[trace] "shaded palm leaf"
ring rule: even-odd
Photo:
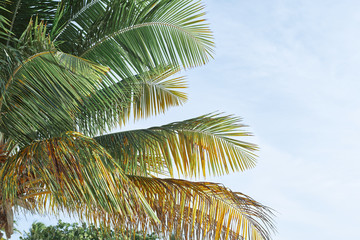
[[[77,57],[59,52],[42,52],[29,58],[13,72],[12,76],[8,79],[0,100],[1,107],[2,121],[0,125],[1,131],[9,136],[13,136],[20,142],[26,142],[43,137],[47,138],[51,134],[59,135],[58,134],[75,128],[73,119],[74,115],[82,101],[88,95],[95,91],[101,86],[100,81],[107,68]]]
[[[9,1],[5,0],[1,0],[0,3],[0,44],[4,44],[5,42],[11,34],[10,29],[11,23],[10,21],[4,14],[8,13],[8,11],[5,7],[8,2],[9,4]]]
[[[258,148],[255,145],[232,138],[251,135],[242,129],[245,126],[239,123],[240,119],[232,116],[221,116],[217,114],[210,114],[187,120],[147,129],[122,132],[100,136],[94,139],[104,147],[130,171],[138,171],[140,165],[142,168],[142,173],[145,174],[152,171],[158,172],[168,170],[173,177],[174,167],[180,173],[189,176],[197,176],[201,175],[206,176],[207,172],[213,175],[219,175],[233,171],[244,170],[255,166],[255,156],[253,152]],[[159,164],[160,159],[164,159],[164,165]]]
[[[16,44],[17,50],[21,51],[21,53],[24,58],[29,57],[38,53],[48,51],[56,51],[54,44],[50,40],[49,36],[47,34],[47,27],[45,21],[39,21],[38,15],[34,18],[35,19],[31,18],[28,25],[26,29],[19,38]]]
[[[41,20],[45,21],[51,28],[55,13],[59,2],[55,0],[12,0],[7,2],[4,6],[7,11],[3,11],[3,15],[11,22],[9,29],[14,34],[10,37],[20,38],[21,34],[24,32],[28,25],[30,18],[37,16]],[[6,42],[2,41],[4,43]]]

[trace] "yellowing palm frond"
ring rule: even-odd
[[[131,222],[135,216],[146,216],[156,221],[156,217],[146,201],[136,187],[131,183],[108,153],[92,139],[75,132],[69,132],[59,137],[35,142],[23,148],[15,155],[9,158],[0,171],[0,181],[2,185],[2,199],[6,199],[13,204],[19,199],[29,199],[31,204],[35,205],[40,212],[45,210],[56,213],[58,208],[74,214],[81,218],[86,217],[88,221],[96,222],[105,221],[104,223],[112,224],[110,215],[118,215]]]
[[[169,78],[180,71],[180,69],[171,67],[167,67],[165,68],[156,68],[144,75],[139,82],[139,91],[134,94],[132,103],[125,111],[124,120],[133,115],[135,119],[141,119],[160,114],[165,112],[169,107],[181,105],[187,101],[187,96],[182,90],[188,87],[187,86],[184,77],[179,77]]]
[[[251,239],[258,240],[269,239],[269,232],[273,229],[272,218],[272,211],[249,197],[241,193],[232,192],[228,189],[218,184],[207,182],[192,182],[183,180],[150,178],[143,177],[129,176],[129,178],[144,194],[145,198],[154,209],[162,224],[160,225],[151,225],[154,229],[169,233],[174,232],[183,239],[241,239],[246,240]]]
[[[104,147],[130,171],[137,169],[142,166],[142,173],[169,171],[172,176],[174,173],[174,168],[180,173],[188,176],[213,175],[219,175],[233,171],[244,170],[255,166],[255,156],[254,152],[257,148],[256,145],[235,139],[236,137],[249,136],[250,134],[242,129],[246,126],[240,124],[240,119],[232,116],[223,116],[216,114],[210,114],[187,120],[147,129],[121,132],[101,136],[94,138]]]

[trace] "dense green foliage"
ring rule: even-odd
[[[33,223],[29,232],[24,234],[26,236],[20,237],[20,240],[131,240],[155,240],[159,239],[156,234],[145,234],[138,232],[134,234],[132,233],[127,234],[118,232],[114,232],[113,230],[105,231],[92,225],[87,225],[84,223],[80,225],[76,223],[71,224],[59,221],[57,225],[53,226],[47,226],[40,222]]]

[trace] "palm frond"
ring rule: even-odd
[[[142,166],[142,174],[154,171],[159,172],[166,170],[173,176],[175,167],[177,172],[186,176],[213,175],[219,175],[233,171],[245,170],[254,166],[256,161],[254,152],[257,148],[256,145],[235,139],[234,137],[240,137],[249,136],[250,134],[242,129],[246,126],[241,124],[239,118],[231,116],[222,116],[218,114],[210,114],[195,118],[148,129],[121,132],[95,137],[96,141],[102,145],[131,172]],[[165,165],[159,164],[159,159],[165,159],[162,161]]]
[[[132,222],[138,217],[149,217],[153,222],[157,219],[152,210],[136,187],[130,181],[107,152],[92,139],[75,132],[68,132],[59,137],[35,142],[23,148],[14,156],[10,158],[0,170],[0,179],[2,199],[6,199],[13,204],[19,199],[31,199],[39,211],[48,211],[53,213],[61,210],[93,222],[105,221],[105,225],[112,225],[110,216],[118,215],[126,221]]]
[[[1,132],[13,137],[20,142],[29,142],[40,137],[48,138],[49,135],[57,135],[62,132],[74,129],[74,115],[83,99],[101,87],[102,76],[108,71],[108,68],[92,63],[87,60],[67,54],[59,52],[43,52],[32,56],[15,69],[6,84],[1,95],[0,101],[1,115],[2,120],[0,124]]]
[[[100,133],[107,127],[110,130],[120,124],[125,124],[131,116],[137,119],[144,118],[166,112],[169,107],[182,105],[187,99],[186,94],[180,90],[186,88],[184,77],[176,77],[172,78],[170,77],[180,70],[169,67],[159,67],[140,75],[136,76],[136,78],[126,79],[104,87],[87,97],[83,102],[80,108],[76,123],[80,132],[84,132],[93,136]],[[111,77],[107,80],[111,81]],[[100,107],[99,103],[103,103]],[[105,99],[108,101],[101,101]]]
[[[11,35],[12,34],[10,30],[11,22],[4,14],[8,13],[10,11],[8,11],[5,6],[10,2],[7,0],[1,0],[0,3],[0,44],[3,45],[4,45],[5,42]]]
[[[53,43],[47,34],[47,27],[45,21],[39,21],[38,15],[34,18],[35,19],[31,18],[27,27],[20,37],[16,44],[17,49],[21,52],[23,58],[25,58],[36,54],[36,53],[48,51],[56,51],[55,47]]]
[[[198,2],[179,0],[143,1],[140,5],[139,1],[120,1],[95,0],[91,1],[84,1],[82,8],[78,8],[71,18],[64,18],[68,21],[63,24],[63,28],[54,39],[67,42],[59,47],[64,51],[79,54],[83,57],[110,67],[119,76],[124,79],[130,77],[132,72],[140,73],[159,65],[168,65],[190,67],[201,65],[207,62],[213,47],[211,32],[202,18],[204,14],[202,5]],[[73,11],[72,7],[63,7],[69,11]]]
[[[12,0],[5,4],[6,12],[4,12],[4,16],[11,22],[9,30],[14,33],[11,37],[20,38],[21,34],[25,31],[29,22],[31,17],[38,17],[40,21],[44,21],[51,28],[57,7],[59,2],[55,0]]]
[[[169,67],[157,67],[137,77],[140,80],[136,83],[138,86],[138,91],[134,92],[130,102],[123,111],[124,116],[123,117],[124,124],[130,117],[134,117],[134,120],[142,119],[157,115],[166,112],[167,109],[173,106],[179,106],[183,104],[187,101],[187,95],[182,90],[188,87],[183,76],[171,78],[174,74],[178,73],[181,69],[168,66]],[[129,84],[134,81],[131,79],[126,79],[121,82]]]
[[[105,8],[109,1],[110,0],[85,0],[81,1],[67,0],[62,0],[59,5],[55,17],[55,21],[56,23],[51,32],[52,37],[55,41],[61,36],[68,39],[65,35],[70,34],[74,37],[73,40],[79,40],[74,36],[78,33],[81,33],[82,29],[86,29],[93,24],[97,18],[101,15],[105,13]],[[95,13],[98,15],[93,15]],[[73,23],[78,22],[75,24]]]
[[[140,91],[134,95],[133,104],[128,108],[129,112],[127,112],[128,117],[130,117],[130,113],[131,111],[135,119],[141,119],[160,114],[165,112],[169,107],[174,106],[179,106],[187,101],[187,97],[185,93],[181,91],[187,87],[184,77],[169,78],[173,75],[179,71],[180,69],[166,68],[164,69],[160,69],[153,71],[139,83],[140,85]]]
[[[270,233],[274,228],[271,209],[241,193],[233,192],[219,184],[207,182],[192,182],[183,180],[150,178],[134,176],[129,176],[129,178],[144,194],[145,198],[150,204],[155,211],[160,220],[161,225],[150,226],[155,229],[167,233],[175,232],[177,236],[181,236],[181,239],[225,239],[262,240],[270,239]],[[143,223],[145,229],[147,223]]]
[[[93,136],[101,134],[105,131],[110,130],[119,125],[123,120],[124,111],[131,103],[133,94],[139,91],[138,80],[127,82],[126,81],[114,82],[114,78],[110,77],[109,74],[103,77],[103,80],[111,84],[103,84],[103,87],[85,97],[79,107],[79,111],[75,112],[74,122],[78,131],[83,132],[88,135]]]

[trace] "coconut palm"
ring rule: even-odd
[[[269,239],[273,225],[270,210],[244,194],[232,191],[220,184],[175,179],[176,176],[193,177],[215,176],[250,168],[255,165],[255,145],[237,139],[248,135],[238,117],[221,114],[210,114],[153,128],[119,132],[110,132],[117,127],[123,127],[127,122],[163,113],[170,107],[182,105],[187,99],[183,90],[186,86],[185,79],[174,73],[205,64],[211,57],[213,46],[212,35],[204,18],[203,6],[200,2],[189,0],[1,0],[0,35],[1,54],[0,71],[1,76],[0,89],[0,226],[9,238],[13,231],[13,211],[22,211],[56,215],[62,212],[92,223],[117,230],[135,229],[161,232],[167,236],[173,233],[186,239]]]

